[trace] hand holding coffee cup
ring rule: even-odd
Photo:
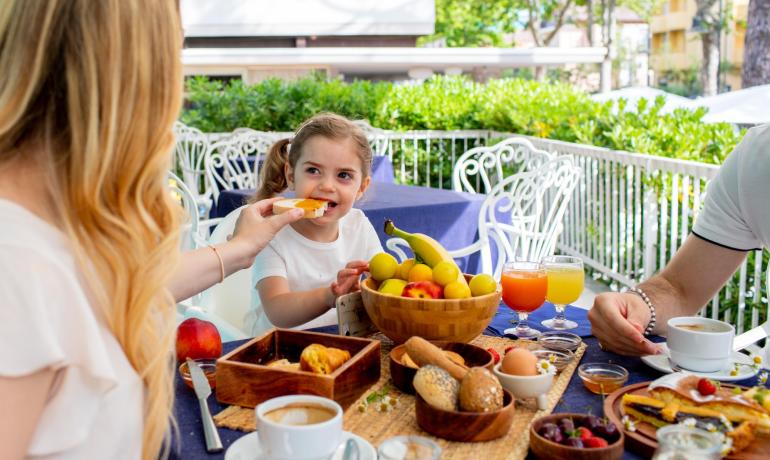
[[[308,395],[290,395],[271,399],[262,403],[255,409],[256,413],[258,434],[263,449],[268,458],[282,460],[318,460],[331,458],[342,439],[342,408],[333,400],[321,397]]]
[[[671,318],[668,322],[668,329],[667,344],[672,362],[684,369],[699,372],[716,372],[728,369],[733,351],[733,339],[736,331],[733,326],[725,322],[708,318],[691,316]]]

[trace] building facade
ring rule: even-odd
[[[683,70],[695,67],[699,67],[703,53],[699,34],[693,31],[693,20],[697,9],[695,0],[668,0],[662,6],[658,14],[651,17],[650,24],[651,39],[650,48],[650,65],[655,74],[655,78],[657,82],[665,70]],[[724,66],[721,74],[720,91],[741,89],[741,70],[743,59],[745,28],[749,0],[723,0],[722,15],[729,20],[721,35],[720,58]]]

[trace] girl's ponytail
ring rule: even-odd
[[[288,185],[285,176],[285,166],[288,160],[289,139],[282,139],[273,144],[264,161],[260,175],[260,184],[256,194],[256,200],[260,200],[273,197],[284,191]]]

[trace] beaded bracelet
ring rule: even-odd
[[[637,287],[631,287],[626,291],[637,295],[641,298],[650,310],[651,317],[649,322],[643,333],[643,335],[647,336],[651,335],[656,325],[656,310],[653,304],[645,292],[641,289]]]
[[[223,260],[216,247],[212,245],[207,246],[212,249],[217,258],[219,262],[220,269],[220,273],[221,277],[219,283],[223,282],[225,278],[225,272]]]

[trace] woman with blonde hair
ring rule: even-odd
[[[279,229],[302,214],[270,216],[271,200],[261,201],[245,209],[230,242],[178,256],[179,207],[171,201],[166,180],[174,140],[171,128],[181,106],[181,28],[176,0],[3,0],[0,13],[0,163],[0,358],[0,459],[33,458],[155,458],[166,453],[173,399],[171,350],[174,336],[173,303],[220,281],[225,275],[251,265],[256,255]]]

